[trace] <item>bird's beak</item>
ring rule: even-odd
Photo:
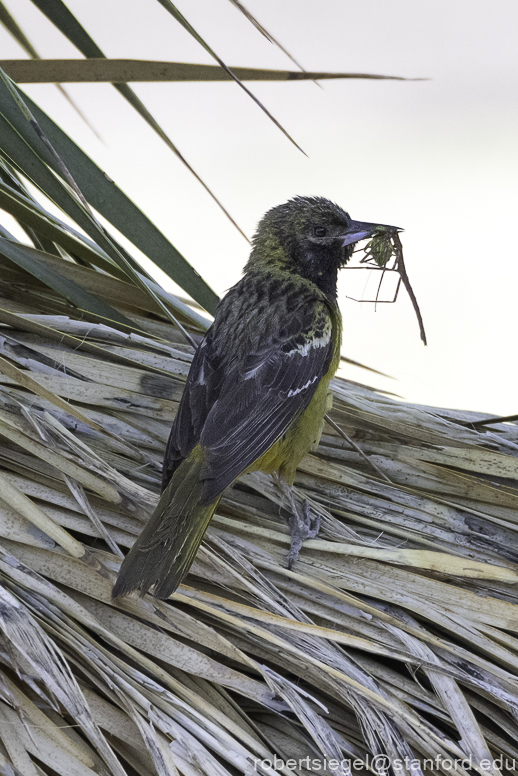
[[[355,221],[351,221],[347,231],[341,235],[342,245],[344,247],[362,240],[373,236],[378,229],[385,231],[396,232],[403,231],[397,227],[386,225]]]

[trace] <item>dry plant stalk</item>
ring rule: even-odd
[[[410,298],[418,321],[421,339],[426,346],[427,341],[422,317],[418,303],[407,273],[404,261],[402,244],[398,232],[391,228],[380,225],[376,233],[363,249],[365,255],[360,260],[361,265],[367,265],[369,269],[379,269],[382,273],[375,300],[361,300],[362,302],[385,303],[378,299],[385,272],[395,272],[399,274],[399,278],[393,299],[387,303],[394,303],[397,299],[400,285],[403,284]]]
[[[130,334],[94,321],[87,321],[29,274],[18,269],[0,288],[0,359],[12,366],[0,371],[0,512],[0,689],[0,766],[28,774],[56,773],[165,775],[274,773],[273,760],[299,760],[337,775],[347,773],[345,760],[371,762],[375,754],[402,760],[404,772],[419,774],[431,757],[434,773],[468,773],[513,773],[518,757],[518,552],[518,427],[516,423],[477,424],[488,416],[414,406],[341,379],[333,381],[334,405],[318,451],[303,460],[295,485],[321,519],[321,534],[304,545],[293,570],[287,570],[288,532],[280,491],[266,475],[252,474],[227,491],[185,584],[168,602],[132,596],[113,603],[110,593],[121,560],[116,551],[129,549],[158,499],[161,457],[192,355],[179,329],[167,318],[151,313],[145,296],[128,295],[126,284],[112,276],[96,287],[146,334]],[[370,247],[371,260],[383,270],[394,250],[403,282],[397,235]],[[195,339],[202,333],[202,322],[166,297]],[[85,285],[100,277],[95,269],[81,267]],[[62,259],[62,273],[75,267]]]

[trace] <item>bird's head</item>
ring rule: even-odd
[[[372,237],[380,225],[353,220],[341,207],[322,197],[297,197],[283,204],[270,209],[261,220],[253,240],[253,250],[246,270],[262,267],[278,267],[300,275],[314,282],[326,293],[332,292],[336,287],[337,270],[346,265],[351,257],[355,243],[363,239]]]

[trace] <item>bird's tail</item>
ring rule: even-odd
[[[203,464],[203,452],[197,446],[175,471],[154,512],[134,545],[124,560],[112,593],[113,599],[125,595],[134,590],[139,590],[142,597],[151,587],[154,597],[165,599],[174,592],[190,568],[209,522],[220,499],[220,495],[208,505],[200,505],[203,485],[199,475]]]

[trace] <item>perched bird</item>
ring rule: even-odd
[[[114,598],[138,589],[143,596],[150,589],[157,598],[167,598],[186,576],[224,489],[243,473],[257,470],[279,474],[281,484],[292,486],[298,463],[320,437],[325,413],[329,408],[329,384],[339,365],[342,323],[337,301],[337,273],[350,259],[355,242],[374,235],[379,225],[354,221],[343,209],[324,198],[297,197],[267,212],[258,227],[244,275],[219,303],[213,323],[195,353],[177,415],[166,448],[163,473],[163,491],[158,506],[123,563],[113,591]],[[292,559],[306,536],[312,535],[307,514],[297,515],[299,528],[292,540]]]

